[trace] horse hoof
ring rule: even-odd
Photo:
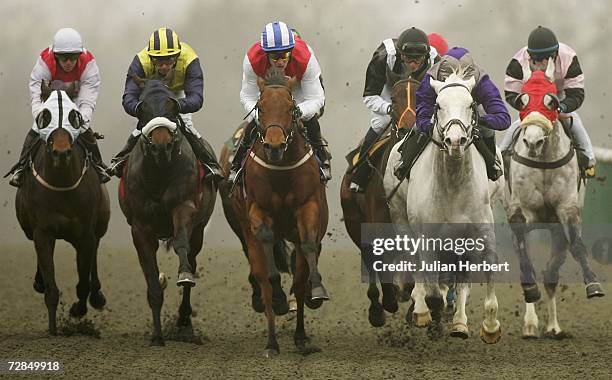
[[[307,307],[312,310],[315,310],[321,307],[323,303],[323,299],[314,299],[306,297],[305,302],[304,302]]]
[[[376,327],[380,327],[384,326],[386,321],[386,317],[383,309],[380,304],[374,304],[369,307],[368,313],[368,319],[371,326]]]
[[[160,285],[162,290],[165,290],[167,287],[167,282],[168,284],[167,277],[164,272],[160,272],[159,277],[159,283]]]
[[[191,323],[191,319],[189,316],[183,317],[179,316],[179,317],[177,320],[177,327],[186,327],[191,326],[192,322]]]
[[[469,336],[469,330],[466,324],[459,322],[452,324],[452,328],[450,334],[451,337],[455,337],[463,339],[467,339]]]
[[[34,281],[33,283],[33,287],[36,292],[42,294],[44,294],[45,289],[44,284],[45,283]]]
[[[428,326],[432,321],[432,317],[430,311],[428,311],[423,313],[419,313],[413,312],[413,322],[416,327],[423,328]]]
[[[571,334],[564,331],[557,331],[554,329],[552,329],[544,333],[544,337],[548,339],[558,340],[569,339],[574,338]]]
[[[538,328],[536,325],[528,325],[530,326],[525,326],[523,327],[523,331],[522,338],[525,339],[536,339],[539,337],[539,333]]]
[[[531,286],[523,289],[525,302],[528,303],[533,303],[539,301],[541,297],[541,295],[538,287],[536,283]]]
[[[326,301],[330,299],[326,290],[322,285],[315,287],[312,288],[311,293],[311,299],[313,300],[317,300]]]
[[[487,332],[484,328],[484,326],[481,326],[480,335],[481,338],[484,343],[489,344],[494,344],[498,342],[501,338],[502,332],[500,326],[496,331],[492,332]]]
[[[604,293],[603,288],[599,282],[593,282],[586,285],[586,290],[587,298],[601,297],[605,296],[605,291]]]
[[[89,302],[91,306],[97,310],[102,310],[106,304],[106,299],[103,293],[99,290],[100,291],[90,293],[89,298]]]
[[[72,317],[76,318],[80,318],[87,314],[87,308],[85,303],[82,304],[78,302],[75,302],[71,307],[69,312],[71,316]]]
[[[294,338],[294,341],[297,349],[300,354],[304,355],[308,355],[314,353],[319,352],[322,350],[320,348],[312,344],[310,338],[308,337],[304,337],[300,338]]]
[[[262,300],[261,297],[254,295],[252,295],[252,308],[255,312],[259,313],[263,313],[265,310],[265,305],[264,305]]]
[[[273,311],[276,316],[280,316],[284,315],[288,313],[290,308],[286,298],[282,298],[284,299],[273,299],[272,306]]]
[[[396,299],[388,300],[385,299],[384,294],[383,296],[382,303],[384,310],[390,313],[394,313],[398,311],[398,303]]]
[[[162,336],[155,336],[151,338],[150,346],[156,346],[161,347],[166,345]]]
[[[294,296],[289,299],[289,311],[292,312],[296,312],[298,308],[297,301]]]
[[[177,282],[177,286],[192,287],[196,285],[195,281],[193,279],[193,274],[189,272],[181,272],[179,275]]]
[[[264,352],[264,356],[267,358],[273,358],[279,355],[279,350],[274,348],[266,348]]]

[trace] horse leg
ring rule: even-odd
[[[513,232],[513,245],[519,257],[520,268],[521,272],[521,285],[523,289],[524,297],[526,303],[530,303],[537,302],[541,296],[536,281],[535,271],[531,262],[528,252],[526,236],[527,238],[527,232],[526,219],[521,210],[517,209],[509,219],[510,226]]]
[[[172,244],[173,248],[179,259],[179,264],[177,285],[186,287],[195,286],[195,279],[193,274],[196,268],[192,267],[189,259],[190,251],[190,238],[193,228],[193,217],[196,212],[195,206],[192,201],[187,201],[175,207],[172,211],[172,219],[174,228]]]
[[[33,236],[34,243],[37,256],[38,267],[41,271],[44,287],[44,297],[48,312],[48,326],[49,334],[53,335],[57,335],[56,316],[57,306],[59,302],[59,291],[56,284],[54,274],[54,268],[53,255],[55,244],[55,238],[47,232],[40,229],[35,229]]]
[[[386,319],[383,307],[382,306],[379,301],[379,291],[376,282],[376,274],[370,272],[370,281],[367,292],[367,296],[370,301],[370,305],[368,311],[368,319],[370,323],[373,327],[382,327],[385,323],[385,319]]]
[[[565,233],[566,238],[570,245],[570,251],[573,257],[579,264],[581,268],[586,289],[587,298],[600,297],[605,295],[603,288],[596,276],[590,267],[587,256],[587,249],[582,239],[582,229],[578,207],[560,207],[557,211],[558,217]]]
[[[307,292],[306,289],[308,282],[308,267],[304,255],[300,254],[298,249],[298,254],[296,258],[296,268],[293,280],[293,287],[296,298],[297,305],[296,322],[296,329],[294,333],[294,343],[297,349],[302,355],[306,355],[312,353],[320,351],[318,347],[311,345],[311,339],[306,334],[304,326],[304,310],[305,300]]]
[[[524,318],[523,333],[522,337],[526,339],[535,338],[539,336],[538,324],[539,322],[535,309],[535,303],[525,303],[525,313]]]
[[[320,215],[319,204],[315,201],[310,201],[296,211],[296,217],[299,236],[299,252],[303,254],[308,264],[309,272],[309,278],[311,289],[311,298],[314,300],[329,300],[328,293],[322,283],[322,277],[319,272],[318,268],[319,244],[318,238],[319,234],[319,226]]]
[[[182,301],[179,307],[178,313],[177,326],[181,327],[190,326],[191,322],[192,308],[190,302],[191,287],[186,285],[183,289],[183,294]],[[202,247],[203,243],[203,236],[204,226],[198,226],[193,229],[190,241],[190,245],[189,264],[195,271],[197,267],[197,263],[196,258]]]
[[[44,294],[45,290],[43,279],[40,269],[37,264],[37,268],[33,284],[34,289],[37,293]]]
[[[569,245],[562,226],[557,224],[550,227],[552,241],[551,256],[544,274],[544,283],[547,295],[548,321],[545,336],[553,338],[558,338],[563,337],[557,318],[556,303],[556,299],[555,294],[559,279],[559,272],[560,268],[565,261],[567,254],[567,250]]]
[[[77,252],[76,256],[77,262],[77,267],[79,280],[76,287],[78,301],[73,304],[70,309],[70,314],[72,317],[79,318],[83,317],[87,312],[87,300],[91,290],[90,285],[92,266],[92,262],[94,258],[94,253],[96,245],[96,238],[92,231],[92,233],[86,235],[82,240],[72,243]]]
[[[269,277],[269,269],[275,267],[273,253],[271,248],[274,240],[274,233],[270,226],[272,225],[272,221],[256,203],[253,203],[249,211],[249,217],[251,228],[245,232],[248,248],[249,260],[251,267],[251,273],[257,281],[261,290],[268,330],[268,337],[265,352],[266,357],[270,358],[279,354],[280,350],[276,337],[275,326],[275,315],[272,306],[272,296],[273,292]],[[264,249],[264,245],[269,245],[269,249]]]
[[[152,312],[154,329],[151,341],[151,346],[163,346],[165,345],[161,329],[161,310],[164,299],[162,287],[160,283],[159,271],[156,257],[156,253],[159,244],[151,228],[134,222],[131,230],[133,242],[136,248],[138,255],[140,264],[144,274],[147,285],[147,299]]]
[[[106,304],[106,299],[101,289],[101,285],[98,274],[97,265],[98,252],[99,246],[100,238],[96,238],[95,247],[93,254],[93,258],[91,270],[90,293],[89,298],[89,302],[91,306],[100,311]]]
[[[456,292],[457,296],[456,305],[456,310],[453,317],[453,321],[450,335],[453,337],[458,337],[466,340],[469,336],[469,330],[467,324],[467,317],[465,308],[470,291],[470,284],[466,282],[458,282],[456,285]]]
[[[498,342],[501,338],[502,332],[500,324],[497,318],[498,304],[495,292],[494,273],[495,272],[489,271],[485,273],[487,283],[484,304],[485,317],[480,332],[480,336],[483,341],[488,344],[493,344]],[[484,258],[485,262],[492,265],[498,263],[498,258],[497,253],[491,248],[495,246],[494,240],[485,243],[484,254]],[[490,231],[480,236],[490,236],[494,239],[494,232]]]
[[[413,312],[413,321],[415,326],[420,327],[427,327],[432,321],[432,317],[429,309],[425,300],[426,293],[424,283],[417,280],[412,291],[411,296],[413,300],[414,307]]]

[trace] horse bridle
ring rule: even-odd
[[[466,135],[472,129],[478,125],[478,105],[474,100],[470,106],[472,110],[472,119],[469,125],[467,125],[461,120],[457,118],[452,119],[442,126],[439,124],[437,115],[440,107],[437,101],[434,107],[433,125],[435,125],[438,132],[443,137],[450,127],[454,125],[458,125]],[[437,92],[439,93],[448,88],[453,87],[462,87],[471,94],[470,90],[466,85],[459,83],[451,83],[444,86]],[[441,142],[432,137],[431,140],[442,150],[446,151],[447,147]],[[469,134],[469,139],[466,145],[466,148],[473,143],[474,139],[473,134]]]
[[[274,88],[283,88],[289,91],[292,101],[292,106],[290,110],[292,117],[291,124],[291,129],[289,133],[286,133],[285,129],[281,125],[277,124],[271,124],[264,126],[258,126],[258,133],[261,143],[264,143],[265,136],[267,132],[270,128],[279,128],[283,134],[285,146],[283,152],[286,151],[293,140],[294,136],[294,133],[297,129],[299,125],[299,121],[301,113],[291,93],[290,89],[285,86],[279,85],[268,85],[265,87]],[[254,109],[260,110],[259,100]]]

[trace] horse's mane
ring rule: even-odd
[[[553,128],[553,123],[541,113],[536,111],[529,113],[522,121],[521,119],[520,127],[524,129],[525,128],[530,125],[534,125],[538,126],[543,129],[546,133],[550,133]]]
[[[267,85],[271,85],[288,86],[287,79],[283,71],[277,69],[273,67],[272,67],[267,70],[267,71],[264,77],[265,84]]]

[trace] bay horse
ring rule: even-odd
[[[554,60],[550,59],[545,72],[539,71],[531,72],[529,67],[524,69],[523,77],[525,82],[520,97],[522,103],[520,132],[509,165],[506,192],[507,205],[506,212],[514,236],[513,243],[520,262],[521,280],[526,306],[522,336],[531,338],[539,336],[538,320],[534,304],[541,298],[536,279],[535,270],[528,253],[527,236],[532,229],[547,228],[551,234],[551,256],[542,277],[547,296],[548,321],[545,334],[557,337],[563,337],[557,318],[555,293],[559,278],[559,271],[566,258],[568,249],[581,268],[588,298],[604,296],[604,291],[595,274],[590,267],[587,257],[587,249],[582,238],[582,211],[584,202],[585,186],[581,186],[577,159],[569,138],[564,130],[556,112],[558,102],[554,80]]]
[[[475,82],[474,77],[466,75],[470,67],[459,67],[443,82],[430,79],[430,83],[438,95],[431,140],[435,144],[429,144],[414,164],[409,180],[399,184],[392,170],[401,158],[398,149],[401,143],[396,144],[391,151],[384,178],[385,191],[390,197],[389,203],[391,219],[399,230],[406,229],[415,236],[432,236],[432,232],[444,235],[447,229],[459,222],[467,227],[458,232],[483,239],[483,249],[478,251],[478,257],[467,253],[460,256],[447,252],[441,252],[426,247],[418,252],[417,257],[423,263],[431,264],[443,260],[444,256],[452,254],[451,258],[457,262],[473,259],[490,264],[497,263],[490,189],[484,160],[472,144],[472,132],[477,123],[477,111],[471,95]],[[418,327],[428,326],[435,332],[439,331],[442,310],[445,303],[444,293],[448,288],[441,289],[438,269],[414,273],[417,280],[412,291],[414,303],[414,319]],[[498,302],[495,294],[493,272],[485,272],[486,292],[484,305],[485,317],[480,329],[481,339],[486,343],[497,343],[501,337],[501,327],[497,318]],[[465,307],[469,293],[470,272],[460,271],[456,273],[457,302],[450,336],[468,338],[467,317]]]
[[[56,314],[60,294],[56,284],[53,258],[56,239],[63,239],[75,248],[79,281],[76,287],[78,300],[70,307],[70,315],[79,318],[87,314],[87,299],[95,309],[102,309],[107,301],[102,291],[97,269],[97,253],[100,240],[106,233],[110,216],[110,203],[105,185],[100,183],[84,148],[75,142],[84,129],[83,121],[77,107],[71,100],[79,93],[74,83],[65,89],[58,89],[58,82],[52,82],[53,90],[44,80],[41,84],[41,98],[44,102],[42,110],[36,119],[36,124],[42,145],[32,150],[31,169],[25,177],[22,186],[18,188],[15,201],[17,219],[27,238],[33,240],[37,256],[37,269],[33,287],[38,293],[43,293],[48,312],[48,330],[51,335],[57,335]]]
[[[359,160],[367,160],[367,164],[372,165],[373,173],[363,194],[353,192],[349,190],[352,174],[354,155],[349,153],[349,167],[344,175],[340,189],[340,195],[344,224],[351,239],[357,247],[362,248],[361,225],[365,223],[391,223],[383,182],[383,177],[391,148],[413,127],[415,120],[416,91],[421,84],[408,74],[404,75],[395,74],[387,68],[387,84],[391,89],[391,97],[394,115],[392,119],[397,121],[391,125],[389,134],[383,134],[379,139],[384,145],[366,158],[359,156]],[[368,311],[368,320],[373,327],[382,327],[385,323],[385,310],[392,313],[398,310],[396,288],[393,283],[381,282],[382,296],[382,305],[379,301],[380,293],[377,286],[377,273],[368,269],[372,267],[371,259],[373,255],[362,255],[363,264],[368,272],[369,284],[367,295],[370,300],[370,305]]]
[[[282,72],[271,68],[266,74],[265,79],[259,78],[260,97],[257,106],[260,121],[257,130],[259,137],[245,161],[243,187],[231,193],[231,202],[246,244],[251,271],[260,288],[267,322],[268,337],[265,352],[267,357],[278,355],[280,350],[276,337],[272,285],[270,280],[278,273],[273,250],[274,243],[286,239],[294,243],[296,251],[295,270],[292,289],[295,293],[297,304],[296,328],[293,341],[301,354],[318,351],[317,347],[312,346],[304,328],[304,305],[306,296],[316,301],[329,299],[318,269],[318,260],[321,250],[321,242],[327,228],[328,214],[325,187],[320,181],[318,165],[305,138],[297,107],[291,93],[291,88],[296,82],[295,78],[287,79]]]
[[[166,239],[166,248],[172,247],[179,259],[177,286],[183,286],[183,297],[179,309],[178,326],[190,326],[192,310],[190,302],[191,287],[195,286],[196,257],[202,248],[204,229],[210,218],[214,208],[217,188],[213,181],[203,181],[204,171],[183,135],[179,109],[174,93],[169,89],[164,81],[134,77],[134,81],[143,88],[139,110],[139,118],[145,125],[137,145],[129,156],[119,187],[119,204],[131,229],[132,237],[147,284],[147,299],[153,315],[153,333],[150,345],[164,346],[161,328],[161,309],[163,302],[164,275],[159,272],[156,255],[160,239]]]

